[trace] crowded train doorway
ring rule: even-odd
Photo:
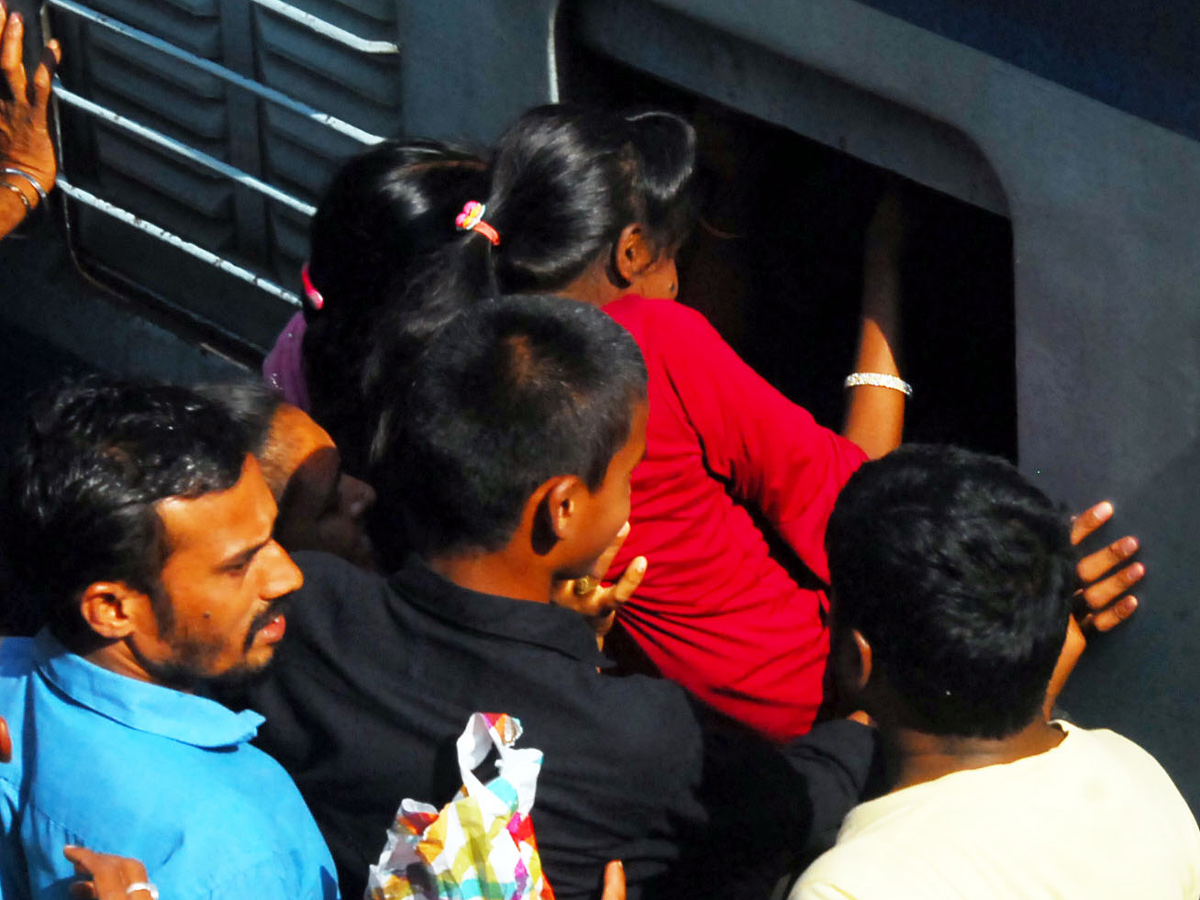
[[[875,205],[887,189],[900,191],[905,211],[904,255],[901,267],[904,327],[902,371],[915,388],[906,416],[906,441],[950,442],[1017,460],[1017,429],[1012,228],[1001,198],[984,200],[991,209],[939,191],[738,108],[656,78],[597,49],[585,16],[560,21],[560,92],[562,100],[658,106],[680,113],[696,124],[706,188],[702,221],[680,253],[680,300],[702,311],[733,347],[756,370],[825,425],[839,428],[843,411],[842,380],[852,368],[862,284],[862,241]]]

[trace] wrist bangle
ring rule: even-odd
[[[6,188],[16,194],[24,206],[26,217],[32,213],[32,205],[21,189],[15,185],[7,182],[0,182]]]
[[[888,374],[867,372],[857,372],[848,376],[844,382],[844,388],[848,389],[857,386],[869,386],[887,388],[901,392],[907,397],[911,397],[913,392],[912,386],[907,382],[896,376]]]
[[[41,202],[44,203],[47,201],[47,193],[36,179],[29,173],[17,168],[9,167],[3,167],[3,174],[8,175],[14,175],[24,179],[33,187]]]

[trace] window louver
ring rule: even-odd
[[[174,311],[245,348],[269,346],[281,324],[298,305],[299,269],[307,253],[308,218],[321,190],[341,160],[394,131],[399,118],[398,52],[395,0],[95,0],[48,0],[53,30],[65,46],[58,93],[63,157],[61,185],[70,202],[72,247],[89,265],[141,288]]]

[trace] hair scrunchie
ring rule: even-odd
[[[477,201],[468,201],[455,219],[456,228],[461,231],[474,231],[484,236],[495,246],[500,245],[500,235],[495,228],[482,218],[487,211],[485,205]]]

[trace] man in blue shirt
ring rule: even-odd
[[[13,763],[0,768],[0,899],[65,898],[75,869],[61,854],[67,843],[141,859],[168,900],[248,896],[300,900],[335,900],[337,891],[332,861],[315,824],[291,780],[274,761],[249,744],[263,720],[256,712],[234,712],[197,693],[208,682],[255,671],[270,660],[286,626],[280,603],[303,581],[299,571],[272,537],[276,505],[241,432],[220,409],[184,389],[88,380],[62,387],[39,404],[15,460],[10,520],[12,556],[45,603],[49,627],[33,639],[6,639],[0,646],[0,711],[13,734]]]

